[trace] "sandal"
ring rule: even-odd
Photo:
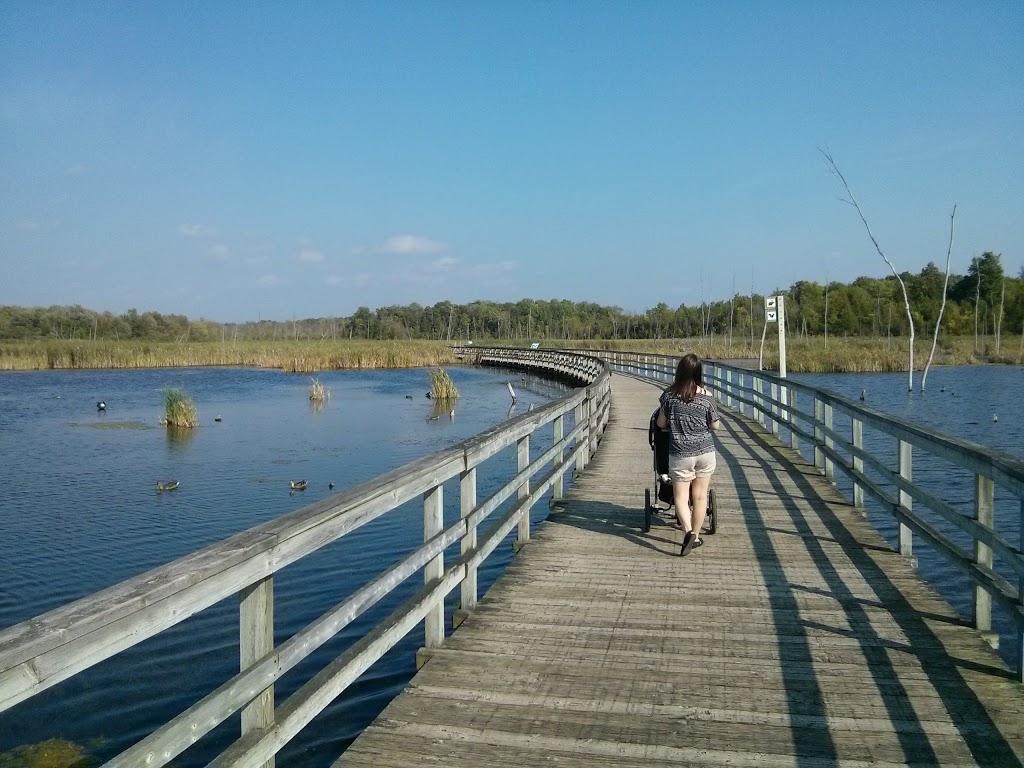
[[[693,531],[689,531],[685,534],[680,552],[680,556],[685,556],[692,550],[695,545],[696,537]]]

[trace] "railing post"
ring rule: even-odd
[[[833,427],[833,405],[826,403],[824,407],[824,424],[827,429],[831,431]],[[834,461],[826,455],[824,465],[825,476],[829,479],[835,481]],[[829,448],[834,448],[834,440],[829,436],[825,436],[825,445]]]
[[[732,386],[733,380],[733,373],[731,369],[725,371],[726,385],[726,405],[731,408],[733,407],[734,403]]]
[[[821,428],[823,421],[824,403],[815,396],[814,403],[814,466],[820,469],[824,470],[824,453],[821,447],[823,440],[823,432]]]
[[[240,670],[244,671],[274,649],[273,631],[274,621],[273,576],[268,576],[240,591],[239,621],[240,629]],[[244,735],[252,731],[257,731],[272,725],[274,721],[274,686],[270,685],[264,690],[248,705],[241,711],[241,733]],[[276,761],[272,758],[263,764],[263,768],[273,768]]]
[[[899,441],[899,476],[909,482],[912,480],[912,446],[909,442]],[[913,557],[913,539],[912,530],[902,522],[899,522],[899,553],[907,557]],[[912,507],[912,497],[901,489],[899,493],[899,505],[909,511]]]
[[[428,541],[443,529],[443,485],[438,485],[424,494],[424,542]],[[425,617],[425,645],[427,649],[438,647],[444,642],[444,600],[438,600],[436,604],[430,608]],[[443,551],[424,566],[424,580],[427,584],[442,579],[444,566],[444,555]]]
[[[753,402],[754,400],[753,416],[755,421],[763,427],[765,426],[765,419],[763,411],[763,400],[762,396],[763,390],[763,380],[758,376],[753,376],[754,393]]]
[[[978,474],[976,478],[975,507],[975,518],[981,526],[989,530],[994,527],[994,479]],[[991,631],[992,621],[992,595],[977,584],[975,587],[973,624],[976,629],[986,633]],[[991,569],[993,564],[993,555],[990,546],[975,540],[975,560],[978,565]]]
[[[553,442],[556,445],[562,441],[564,436],[563,415],[559,414],[553,421]],[[552,491],[552,499],[555,501],[562,499],[564,491],[564,473],[560,473],[555,480]],[[554,460],[554,466],[556,470],[564,464],[564,449],[560,448],[556,454]]]
[[[771,401],[770,410],[772,414],[772,433],[777,436],[779,433],[779,416],[780,410],[778,405],[779,391],[778,383],[772,382],[770,386],[770,391]]]
[[[790,426],[790,446],[794,451],[799,452],[799,440],[793,425],[798,421],[796,415],[798,410],[797,405],[797,394],[796,390],[790,389],[788,393],[788,399],[789,411],[787,419]]]
[[[577,451],[584,437],[577,437],[574,446],[574,452],[576,455],[574,472],[578,474],[584,468],[584,460],[581,452],[577,453]],[[574,429],[582,423],[583,417],[583,404],[582,402],[574,407]]]
[[[590,458],[590,415],[592,408],[592,403],[588,396],[582,403],[582,418],[586,425],[584,432],[581,436],[583,449],[581,454],[582,466],[584,468],[589,464]]]
[[[853,418],[851,423],[852,431],[852,439],[853,447],[858,451],[863,449],[863,422],[857,418]],[[853,486],[853,498],[854,506],[859,509],[863,509],[864,505],[864,488],[854,479]],[[853,456],[853,466],[856,471],[863,472],[863,459],[858,456],[856,451]]]
[[[517,466],[518,472],[522,472],[528,468],[530,463],[530,437],[528,433],[517,441]],[[519,521],[517,539],[515,549],[518,550],[530,540],[530,508],[526,507],[522,512],[522,516]],[[518,490],[518,499],[522,500],[530,495],[530,481],[528,477]]]
[[[453,629],[461,624],[477,604],[477,580],[478,570],[476,564],[467,568],[465,577],[461,585],[461,593],[460,610],[456,612],[453,618]],[[465,521],[475,509],[477,504],[476,467],[472,467],[460,473],[460,517]],[[461,544],[461,553],[464,557],[473,551],[477,545],[477,529],[475,525],[469,525]]]
[[[1024,625],[1017,624],[1017,653],[1016,674],[1018,682],[1024,682]],[[1018,548],[1024,552],[1024,498],[1020,500],[1019,523],[1019,535]],[[1018,600],[1024,605],[1024,576],[1021,576],[1018,583]]]

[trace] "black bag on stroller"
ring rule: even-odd
[[[667,506],[658,508],[656,501],[653,505],[651,488],[645,489],[645,515],[643,532],[649,532],[653,515],[657,511],[666,511],[674,504],[674,490],[669,470],[670,436],[668,430],[659,429],[656,423],[660,408],[652,414],[649,424],[649,443],[652,450],[655,479],[653,497]],[[703,532],[709,534],[716,534],[718,518],[715,502],[714,489],[709,489],[705,526]]]

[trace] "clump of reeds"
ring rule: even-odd
[[[164,393],[165,415],[165,424],[170,427],[195,427],[199,425],[197,409],[191,400],[183,390],[175,388],[167,388]]]
[[[459,395],[458,389],[447,372],[442,368],[429,368],[430,382],[430,395],[433,400],[450,400],[457,399]]]
[[[309,400],[315,402],[322,403],[330,397],[330,391],[325,388],[321,382],[315,378],[311,378],[311,383],[309,393]]]

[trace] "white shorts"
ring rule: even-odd
[[[690,457],[669,456],[669,474],[674,482],[689,482],[698,477],[711,477],[716,467],[716,453],[712,451],[701,455]]]

